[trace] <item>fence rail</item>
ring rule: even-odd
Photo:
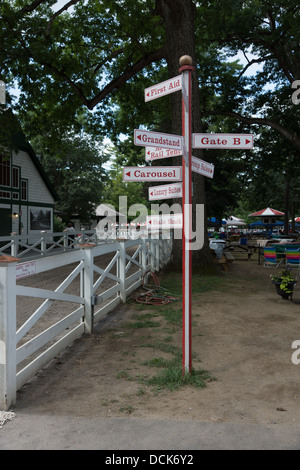
[[[33,261],[25,262],[16,261],[0,263],[0,409],[7,409],[16,402],[16,393],[19,388],[76,339],[85,334],[91,334],[95,324],[100,321],[121,302],[125,302],[129,294],[147,280],[147,273],[160,270],[170,259],[172,240],[159,238],[118,241],[89,247],[82,245],[80,249],[47,257],[39,257]],[[24,316],[24,305],[28,305],[29,312]]]
[[[52,232],[42,231],[38,233],[24,235],[20,235],[13,233],[9,236],[0,236],[0,255],[10,254],[11,256],[21,258],[35,257],[38,255],[43,256],[57,253],[58,252],[65,252],[80,248],[82,244],[91,243],[97,246],[106,243],[113,243],[118,239],[131,239],[135,240],[141,237],[148,238],[148,234],[147,230],[142,231],[136,230],[120,229],[100,232],[96,230],[83,230],[75,232]],[[158,236],[153,231],[151,235]]]

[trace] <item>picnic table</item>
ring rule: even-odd
[[[233,255],[242,254],[247,254],[247,258],[239,258],[242,259],[250,260],[250,259],[252,255],[256,250],[256,246],[251,244],[250,245],[246,244],[246,245],[241,244],[238,242],[233,241],[226,244],[226,246],[224,249],[224,254],[229,252],[235,254]]]

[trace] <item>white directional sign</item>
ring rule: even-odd
[[[213,179],[214,171],[214,165],[206,162],[193,156],[192,157],[192,171],[208,177]]]
[[[219,149],[253,149],[253,135],[249,134],[193,134],[193,148]]]
[[[146,161],[150,161],[160,159],[183,155],[182,154],[182,150],[176,150],[161,148],[146,147],[145,150],[145,155]]]
[[[123,181],[138,181],[142,182],[147,181],[180,181],[182,178],[182,168],[180,167],[170,166],[172,167],[127,167],[123,168]]]
[[[162,185],[148,188],[149,201],[156,200],[165,199],[169,199],[178,198],[182,197],[182,183],[180,182],[176,183],[167,185]]]
[[[182,89],[182,77],[181,75],[165,81],[145,89],[145,102],[147,102],[161,97],[174,92],[178,91]]]
[[[158,147],[171,149],[176,150],[182,150],[183,146],[183,137],[181,136],[169,134],[160,133],[156,132],[139,130],[134,130],[134,144],[140,146]]]
[[[147,229],[157,230],[158,229],[173,229],[177,228],[181,229],[182,227],[182,213],[178,213],[180,214],[165,214],[153,215],[147,216],[146,221],[146,225]]]

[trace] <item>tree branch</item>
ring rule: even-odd
[[[165,48],[163,47],[155,51],[151,52],[143,57],[134,64],[126,68],[124,73],[112,81],[99,92],[95,97],[88,101],[87,107],[91,110],[100,102],[110,93],[115,89],[122,87],[126,82],[145,67],[150,64],[159,60],[165,58]]]
[[[65,11],[71,6],[74,5],[80,1],[81,0],[70,0],[68,3],[63,6],[63,7],[53,14],[48,23],[46,33],[46,37],[49,37],[52,24],[55,18]]]
[[[264,62],[272,57],[271,55],[266,56],[259,59],[252,59],[250,62],[247,58],[245,54],[244,54],[246,58],[248,61],[247,65],[246,65],[240,73],[238,77],[239,80],[241,77],[246,71],[250,66],[256,63],[259,63]]]
[[[279,124],[279,123],[266,118],[262,118],[246,117],[238,113],[234,112],[217,112],[211,114],[217,115],[221,115],[235,118],[244,123],[248,124],[252,124],[265,125],[270,127],[282,134],[293,146],[300,153],[300,135],[298,135],[286,128]]]
[[[21,10],[20,8],[19,13],[29,13],[33,11],[40,5],[47,2],[45,1],[47,0],[34,0],[30,5],[24,6]]]

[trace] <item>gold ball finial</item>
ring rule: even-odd
[[[186,65],[192,65],[192,57],[188,55],[184,55],[180,57],[179,61],[179,65],[182,67]]]

